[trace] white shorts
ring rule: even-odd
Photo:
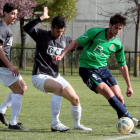
[[[69,86],[69,82],[68,82],[61,76],[59,74],[57,78],[54,78],[48,75],[40,74],[38,75],[33,75],[31,76],[31,80],[33,84],[33,86],[39,90],[43,91],[43,92],[47,94],[49,93],[45,91],[44,87],[44,83],[47,79],[51,79],[59,83],[63,86],[63,90],[68,84]]]
[[[9,69],[10,68],[0,67],[0,83],[1,81],[3,85],[7,87],[8,87],[14,83],[20,78],[22,78],[20,74],[16,77],[14,77],[12,73]]]

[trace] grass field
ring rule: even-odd
[[[19,118],[19,122],[22,122],[30,131],[17,131],[9,130],[7,127],[0,123],[0,139],[3,140],[116,140],[120,139],[135,140],[140,140],[140,130],[138,134],[122,135],[117,132],[116,127],[117,116],[115,111],[110,106],[108,102],[100,95],[98,95],[88,89],[84,84],[79,76],[77,75],[72,76],[68,75],[64,76],[65,79],[70,82],[70,83],[74,88],[80,98],[82,109],[82,116],[81,123],[84,125],[93,129],[93,131],[89,132],[77,131],[73,130],[73,121],[70,112],[70,104],[67,100],[63,99],[62,102],[62,106],[61,110],[60,117],[61,122],[70,127],[71,130],[66,132],[51,132],[51,115],[50,102],[52,95],[51,93],[47,95],[44,93],[34,88],[32,85],[29,73],[25,74],[22,74],[23,77],[28,86],[28,90],[25,93],[23,99],[21,112]],[[126,102],[127,108],[131,115],[135,117],[140,119],[140,78],[131,77],[132,86],[134,91],[134,95],[130,98],[126,97],[125,94],[126,89],[126,85],[122,77],[118,76],[116,78],[120,86]],[[4,100],[10,91],[9,89],[5,87],[0,83],[0,105]],[[8,108],[6,115],[8,121],[10,121],[11,112],[11,108]]]

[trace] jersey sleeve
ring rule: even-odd
[[[3,44],[3,40],[1,36],[1,33],[0,35],[0,43]]]
[[[72,37],[67,37],[66,40],[66,45],[67,45],[73,41],[71,38]]]
[[[35,42],[39,39],[38,33],[39,29],[35,28],[34,27],[40,22],[41,22],[40,18],[36,18],[38,19],[35,19],[26,24],[23,28],[25,32],[29,34],[33,39]]]
[[[83,46],[89,42],[89,40],[90,42],[93,36],[94,30],[92,33],[92,29],[89,29],[88,31],[83,34],[83,35],[78,38],[77,39],[78,43],[82,46]]]
[[[3,44],[3,42],[0,38],[0,43]]]
[[[122,45],[120,49],[116,51],[115,55],[119,66],[123,66],[126,65],[125,55],[124,50]]]

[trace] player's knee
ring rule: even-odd
[[[60,96],[62,96],[63,88],[64,87],[60,84],[57,90],[57,94]]]
[[[25,86],[23,86],[24,92],[27,90],[27,85]]]
[[[124,100],[123,96],[119,96],[121,97],[118,97],[118,100],[123,104],[124,104]]]
[[[78,96],[76,99],[76,104],[78,105],[80,102],[80,100]]]
[[[71,104],[76,106],[79,105],[80,101],[78,96],[74,97],[71,101]]]
[[[24,89],[22,88],[19,89],[14,92],[17,94],[19,94],[23,95],[24,93]]]

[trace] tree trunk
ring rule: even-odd
[[[24,64],[23,63],[23,57],[24,49],[22,48],[25,48],[25,36],[26,38],[25,34],[26,34],[23,28],[24,24],[24,18],[20,20],[20,25],[21,39],[21,51],[19,64],[19,68],[23,68]]]
[[[138,11],[137,19],[136,28],[135,41],[135,53],[136,51],[135,56],[134,70],[134,76],[137,77],[139,76],[139,53],[136,52],[139,52],[139,28],[140,24],[139,26],[140,22],[140,12]]]

